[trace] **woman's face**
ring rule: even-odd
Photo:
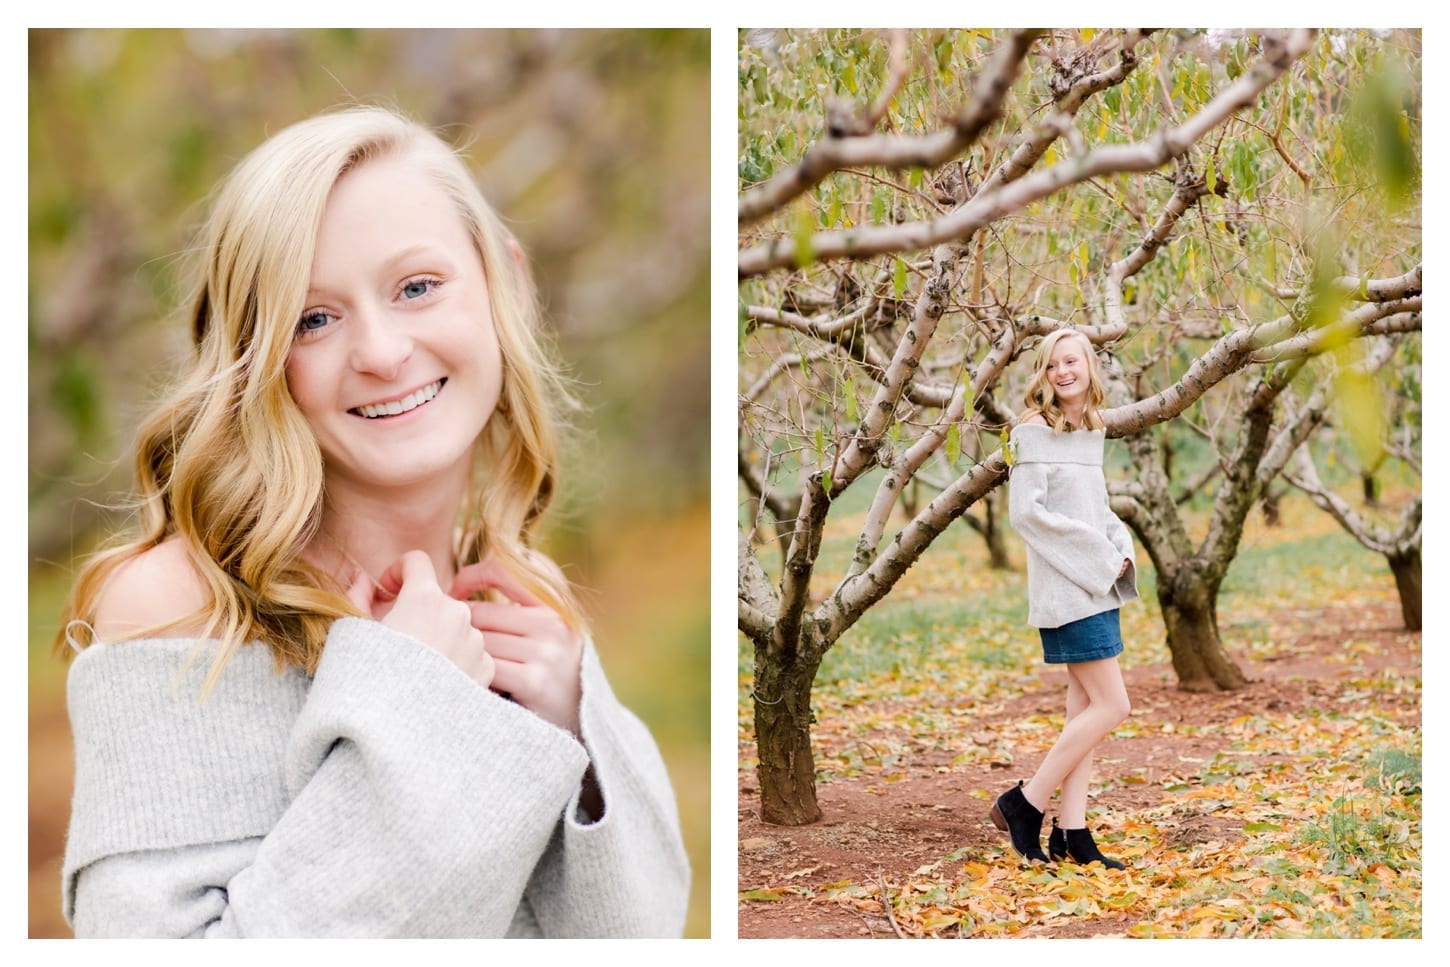
[[[1059,407],[1077,404],[1086,398],[1090,385],[1089,361],[1081,339],[1073,337],[1059,339],[1053,349],[1046,368],[1046,377],[1055,394]]]
[[[286,368],[289,390],[320,443],[329,485],[374,490],[402,488],[425,480],[455,486],[466,480],[473,443],[498,404],[503,370],[482,264],[455,205],[415,161],[404,156],[373,159],[345,174],[333,188],[321,221],[305,310],[297,324]]]

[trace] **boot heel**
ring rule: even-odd
[[[1049,860],[1040,847],[1040,835],[1043,813],[1026,800],[1020,781],[1017,786],[1000,796],[989,812],[989,817],[997,829],[1008,833],[1012,848],[1024,861],[1045,863]]]

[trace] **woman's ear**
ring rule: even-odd
[[[524,253],[516,238],[510,235],[507,240],[508,251],[517,265],[521,268],[525,268]]]

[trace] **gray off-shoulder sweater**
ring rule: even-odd
[[[374,621],[351,617],[334,623],[314,678],[292,669],[278,673],[270,650],[255,644],[238,649],[205,702],[197,698],[217,642],[152,639],[90,646],[76,658],[69,675],[68,700],[75,742],[76,780],[63,869],[63,911],[79,936],[282,937],[680,936],[691,881],[672,788],[651,733],[613,695],[591,643],[582,664],[581,743],[571,735],[472,681],[439,653]],[[581,782],[591,764],[604,801],[604,816],[592,823],[579,809]]]
[[[1120,579],[1118,573],[1124,560],[1135,561],[1134,545],[1126,527],[1110,509],[1102,466],[1105,434],[1100,430],[1055,433],[1050,426],[1022,423],[1013,429],[1008,443],[1013,455],[1009,486],[1009,518],[1012,526],[1027,546],[1029,625],[1039,628],[1053,628],[1118,607],[1138,597],[1135,562]]]

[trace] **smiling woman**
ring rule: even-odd
[[[567,396],[537,338],[536,300],[520,248],[482,197],[456,153],[430,131],[387,109],[356,108],[311,118],[282,131],[243,160],[222,185],[199,244],[189,314],[195,349],[189,371],[140,432],[136,465],[141,511],[138,529],[87,563],[65,608],[62,636],[79,650],[68,679],[76,752],[75,792],[63,874],[64,912],[80,936],[582,936],[679,935],[690,883],[672,788],[650,733],[611,693],[569,582],[533,541],[556,484],[555,404]]]

